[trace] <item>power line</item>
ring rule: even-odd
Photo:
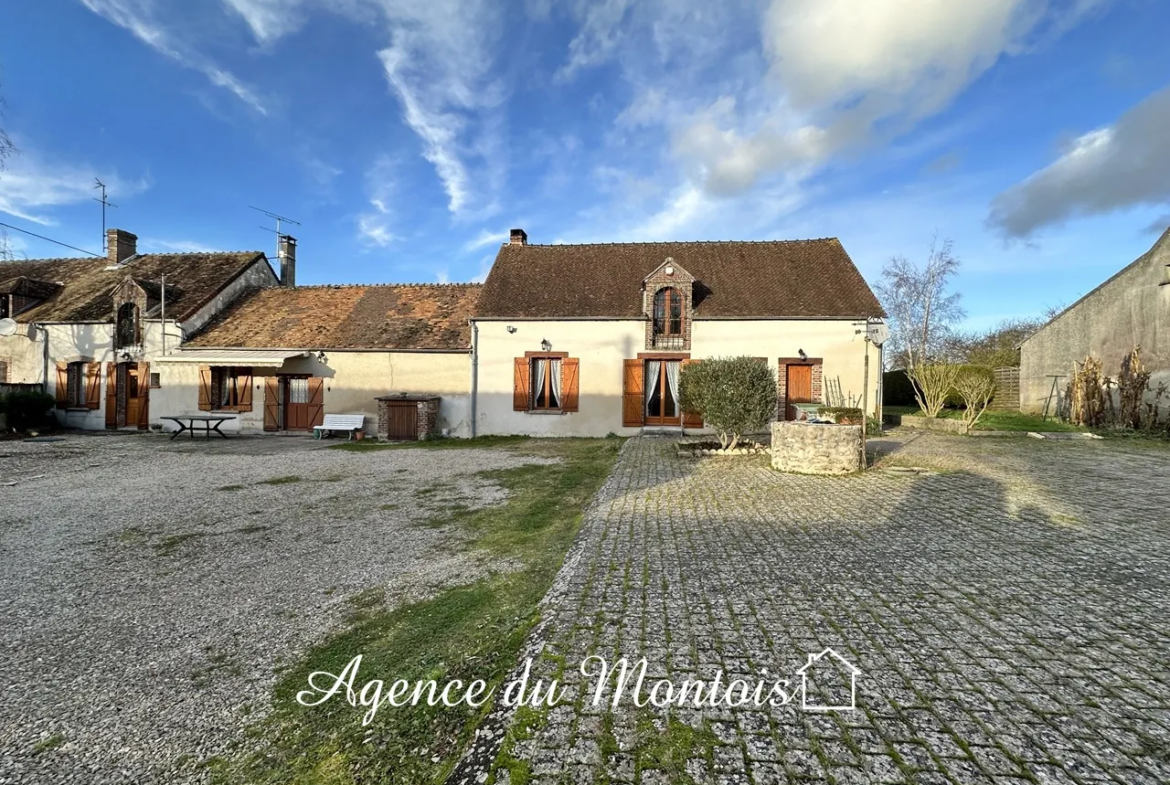
[[[18,231],[36,238],[56,244],[72,250],[81,252],[101,259],[105,255],[94,253],[94,252],[72,246],[56,240],[52,239],[6,223],[0,222],[0,226]]]

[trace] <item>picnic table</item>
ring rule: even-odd
[[[229,438],[226,434],[220,430],[222,423],[237,419],[235,415],[215,415],[200,414],[196,415],[181,415],[161,417],[160,419],[174,421],[180,429],[171,435],[171,441],[188,430],[193,438],[197,423],[202,423],[202,428],[205,432],[205,438],[209,438],[213,431],[223,438]]]

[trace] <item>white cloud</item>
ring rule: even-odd
[[[240,15],[248,25],[256,39],[262,43],[269,43],[300,28],[304,22],[304,17],[300,10],[301,0],[224,0],[225,4]]]
[[[396,238],[390,229],[387,221],[375,214],[366,213],[358,216],[358,227],[359,235],[368,246],[386,247],[393,243]]]
[[[153,0],[79,0],[92,12],[125,29],[160,53],[184,66],[201,72],[216,86],[227,90],[260,114],[267,115],[268,111],[265,100],[233,74],[217,65],[191,48],[184,37],[171,35],[157,19]]]
[[[113,173],[98,171],[86,165],[46,163],[30,151],[10,159],[8,168],[0,176],[0,211],[21,219],[44,225],[57,224],[48,211],[55,207],[88,201],[95,196],[95,177],[100,177],[106,184],[113,202],[118,197],[126,197],[145,191],[150,186],[146,180],[130,181],[124,180]]]
[[[622,33],[622,22],[633,0],[582,0],[577,4],[576,13],[582,19],[580,31],[569,43],[569,61],[557,71],[556,80],[562,82],[572,79],[579,70],[606,61],[616,48]]]
[[[501,244],[508,241],[510,237],[510,231],[497,232],[493,232],[489,230],[483,230],[478,236],[464,244],[463,249],[466,252],[474,251],[488,246]]]
[[[188,240],[170,240],[150,237],[140,239],[138,243],[139,250],[144,253],[208,253],[225,250],[222,248],[217,248],[200,242]]]
[[[1130,109],[1112,126],[1091,131],[1073,140],[1054,162],[996,197],[992,202],[988,223],[1006,236],[1026,239],[1041,227],[1059,223],[1073,216],[1103,214],[1127,207],[1170,203],[1170,87],[1166,87]]]

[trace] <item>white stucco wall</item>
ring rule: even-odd
[[[441,396],[439,429],[448,429],[452,436],[467,436],[470,430],[469,353],[440,353],[325,350],[325,362],[318,361],[314,349],[311,357],[289,359],[279,368],[255,368],[253,374],[253,411],[239,413],[238,421],[222,426],[225,431],[241,430],[258,432],[263,430],[264,378],[282,373],[310,375],[324,379],[324,411],[328,414],[365,414],[367,432],[376,432],[378,410],[377,397],[400,392],[437,394]],[[151,368],[160,371],[160,388],[151,391],[151,422],[157,422],[164,415],[198,413],[199,363],[164,363]],[[175,429],[172,423],[164,423],[168,430]]]
[[[645,350],[645,322],[638,320],[553,321],[478,321],[478,355],[477,434],[521,434],[541,436],[603,436],[609,433],[634,434],[641,429],[622,427],[623,360],[635,358]],[[775,374],[779,357],[795,357],[801,348],[810,357],[822,357],[824,380],[840,379],[842,393],[861,396],[865,345],[850,321],[759,320],[746,321],[696,320],[692,326],[692,359],[745,355],[766,357]],[[553,351],[562,351],[579,360],[579,412],[565,414],[537,414],[512,411],[514,359],[529,351],[540,352],[542,340],[549,340]],[[880,362],[878,349],[870,346],[870,412],[876,411]]]

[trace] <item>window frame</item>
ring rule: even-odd
[[[229,411],[236,412],[240,410],[241,403],[240,384],[241,377],[249,377],[249,384],[251,384],[252,368],[243,366],[211,366],[211,411]],[[232,380],[231,389],[234,394],[233,402],[225,405],[222,401],[224,396],[224,382],[228,379]]]
[[[541,354],[527,357],[529,368],[530,389],[529,394],[529,412],[561,412],[563,400],[558,399],[556,407],[548,404],[553,393],[552,386],[552,361],[565,359],[560,354]],[[543,392],[538,394],[532,387],[536,376],[536,363],[544,363],[546,366]],[[542,394],[544,398],[544,405],[539,405],[538,400]],[[564,389],[560,398],[563,399]]]
[[[653,336],[673,337],[684,336],[686,327],[686,301],[682,293],[676,286],[664,286],[655,291],[652,308]]]
[[[86,389],[86,367],[88,363],[81,361],[68,362],[66,369],[66,394],[65,401],[67,409],[88,409]]]
[[[116,348],[121,349],[141,346],[140,321],[140,309],[137,303],[130,301],[126,301],[119,306],[115,314],[115,320],[114,331]],[[127,342],[123,340],[123,322],[128,320],[131,322],[131,340]],[[122,314],[128,307],[133,309],[128,317]]]

